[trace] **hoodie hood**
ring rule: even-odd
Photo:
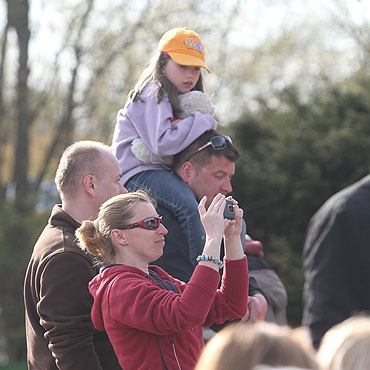
[[[113,266],[108,266],[102,269],[100,273],[91,280],[89,284],[89,290],[94,299],[94,302],[92,307],[91,314],[92,321],[94,326],[97,330],[104,331],[105,329],[104,321],[102,313],[104,305],[108,305],[107,301],[110,289],[113,283],[125,273],[130,273],[139,274],[143,276],[148,275],[140,269],[134,267],[123,265],[111,265]]]

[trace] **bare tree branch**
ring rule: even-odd
[[[227,51],[228,36],[230,31],[232,28],[231,26],[233,23],[234,18],[238,16],[238,12],[240,7],[241,0],[234,1],[234,5],[231,10],[228,16],[228,17],[223,24],[223,30],[221,31],[220,44],[219,53],[218,60],[221,65],[224,65],[226,59]]]
[[[63,148],[71,142],[73,135],[74,128],[73,111],[76,106],[75,97],[79,68],[81,65],[81,58],[84,52],[81,46],[83,35],[86,29],[88,18],[93,8],[94,0],[89,0],[87,3],[86,9],[83,15],[82,15],[77,34],[74,47],[73,47],[75,59],[75,65],[71,72],[71,81],[69,85],[64,114],[58,125],[53,139],[45,156],[42,167],[38,174],[34,189],[37,193],[44,178],[50,163],[54,155],[58,150]]]
[[[334,21],[338,28],[345,32],[356,42],[359,47],[364,53],[365,58],[368,60],[370,59],[370,45],[369,30],[370,26],[368,22],[364,21],[361,25],[355,24],[350,12],[349,7],[343,0],[337,0],[334,2],[336,9],[336,13],[332,12],[331,14]]]
[[[58,74],[60,70],[59,60],[62,54],[67,48],[71,42],[70,40],[73,36],[73,32],[66,32],[64,35],[64,39],[59,49],[55,55],[53,63],[51,69],[52,71],[51,76],[48,81],[45,82],[44,87],[41,88],[41,94],[35,106],[32,110],[32,120],[34,121],[42,110],[50,96],[51,92],[56,89],[56,86],[60,83],[60,79],[58,79]],[[70,22],[65,28],[69,30],[73,30],[79,18],[78,14],[76,17],[71,18]]]
[[[92,88],[103,74],[121,53],[134,42],[137,30],[141,28],[145,23],[147,19],[151,5],[151,0],[147,0],[146,4],[137,18],[137,21],[131,28],[128,32],[125,29],[125,38],[123,42],[121,42],[121,47],[113,50],[99,66],[95,70],[88,86],[85,90],[83,100],[86,100]]]

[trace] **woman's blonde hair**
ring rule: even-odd
[[[164,73],[164,68],[171,57],[161,52],[158,52],[151,60],[148,66],[144,70],[134,88],[130,91],[128,96],[129,100],[134,101],[139,100],[144,89],[148,83],[153,82],[158,86],[157,97],[157,103],[159,104],[163,99],[166,92],[167,92],[173,111],[174,116],[177,116],[182,113],[179,102],[177,89],[168,79]],[[195,90],[204,92],[204,89],[202,75],[200,74],[198,81],[192,90]]]
[[[139,191],[118,195],[106,201],[100,208],[98,218],[94,221],[83,221],[81,226],[76,230],[76,234],[80,248],[96,256],[102,257],[106,263],[114,263],[116,252],[110,236],[112,230],[121,228],[129,223],[129,219],[133,217],[134,213],[134,207],[137,202],[146,202],[152,204],[155,208],[155,201],[144,190],[137,190]]]
[[[306,328],[301,328],[293,329],[266,322],[259,322],[255,324],[245,324],[231,325],[227,327],[220,332],[208,342],[199,360],[195,370],[222,370],[226,369],[241,370],[250,370],[259,365],[280,366],[293,366],[308,369],[317,369],[314,353],[310,337]]]
[[[355,370],[370,369],[370,317],[362,316],[359,316],[350,318],[331,328],[324,336],[321,342],[318,352],[317,357],[320,364],[324,370]]]

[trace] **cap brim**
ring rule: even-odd
[[[194,66],[201,67],[205,69],[210,73],[211,73],[209,69],[203,60],[194,56],[189,55],[180,53],[172,52],[168,52],[169,56],[177,63],[183,65],[190,66]]]

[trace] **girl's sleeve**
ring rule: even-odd
[[[139,137],[143,140],[149,151],[158,156],[170,156],[176,154],[184,149],[205,132],[210,130],[215,126],[216,120],[210,115],[202,114],[198,112],[194,112],[184,119],[178,122],[172,127],[171,120],[173,117],[172,107],[167,96],[158,104],[156,94],[152,93],[143,97],[143,100],[130,103],[127,107],[126,113],[130,121],[133,125]]]

